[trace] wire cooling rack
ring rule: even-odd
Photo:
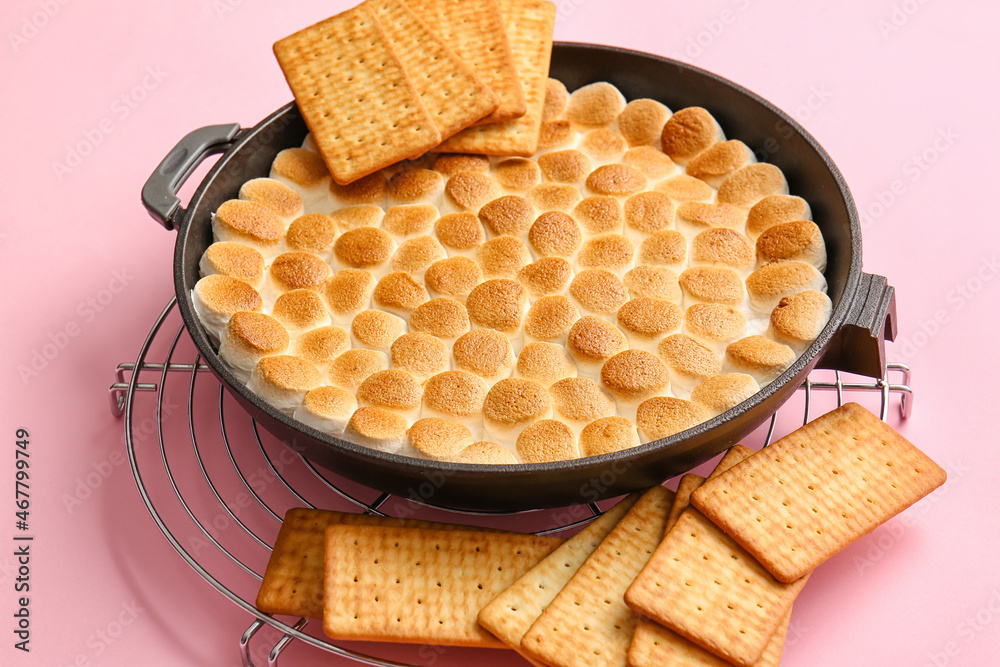
[[[134,363],[121,363],[109,391],[111,411],[124,419],[125,439],[131,467],[140,494],[154,522],[181,557],[216,590],[246,612],[251,623],[237,644],[244,667],[255,667],[254,658],[273,667],[293,642],[301,642],[358,664],[386,667],[409,667],[420,664],[459,665],[472,663],[472,649],[451,650],[367,644],[357,648],[334,644],[324,637],[319,621],[273,616],[259,612],[253,604],[282,517],[287,509],[301,506],[430,519],[459,522],[542,533],[567,533],[593,519],[614,501],[507,515],[477,515],[429,508],[407,499],[365,488],[307,461],[262,430],[220,385],[191,342],[172,299],[152,326]],[[743,442],[757,449],[846,400],[861,401],[887,421],[907,418],[913,406],[909,367],[890,363],[884,378],[876,379],[815,370],[791,400]],[[898,414],[889,415],[896,398],[900,407]]]

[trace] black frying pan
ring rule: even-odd
[[[858,213],[842,176],[826,152],[792,118],[753,93],[709,72],[666,58],[618,48],[574,43],[555,43],[550,72],[571,90],[595,81],[610,81],[629,99],[645,97],[660,100],[674,110],[693,105],[707,107],[730,137],[739,138],[758,153],[758,158],[782,168],[792,193],[807,199],[829,250],[826,277],[835,311],[817,340],[780,378],[740,405],[683,433],[626,451],[565,462],[509,466],[480,466],[433,462],[377,452],[330,436],[293,420],[249,392],[218,356],[192,308],[191,289],[199,278],[199,259],[212,240],[211,215],[223,201],[236,197],[245,180],[268,175],[272,159],[281,149],[299,146],[308,131],[294,103],[286,105],[250,129],[225,124],[193,130],[167,155],[143,187],[142,198],[151,215],[165,227],[178,230],[174,266],[175,289],[183,319],[205,361],[230,392],[263,427],[309,460],[371,487],[441,507],[488,511],[513,511],[594,501],[654,485],[696,466],[737,442],[775,412],[816,366],[881,377],[885,369],[884,341],[895,336],[895,294],[884,278],[863,273]],[[224,153],[202,182],[185,210],[175,194],[194,168],[209,155]]]

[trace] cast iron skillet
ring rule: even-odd
[[[826,152],[792,118],[752,92],[709,72],[669,59],[624,49],[578,43],[555,43],[550,72],[571,90],[603,79],[616,85],[628,99],[647,97],[659,100],[675,110],[688,106],[703,106],[713,113],[729,137],[738,138],[785,172],[791,192],[809,201],[828,248],[827,281],[835,312],[818,338],[780,378],[743,403],[721,415],[680,434],[627,451],[566,462],[509,466],[480,466],[430,462],[374,451],[330,436],[291,419],[247,390],[219,358],[192,308],[191,290],[199,277],[199,259],[212,240],[210,216],[222,202],[236,197],[241,184],[250,178],[268,176],[271,161],[281,149],[299,146],[308,131],[293,102],[246,130],[234,124],[205,127],[191,132],[168,154],[144,186],[141,198],[152,216],[168,229],[178,229],[173,275],[181,314],[201,355],[228,390],[265,429],[310,460],[368,486],[436,506],[478,511],[514,511],[595,501],[654,485],[696,466],[737,442],[775,412],[815,366],[880,377],[885,369],[884,341],[895,337],[895,294],[884,278],[863,273],[858,213],[842,176]],[[185,210],[175,194],[183,182],[208,155],[224,153],[200,185]]]

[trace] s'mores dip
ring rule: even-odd
[[[497,99],[451,137],[442,136],[399,159],[369,168],[332,155],[328,137],[313,133],[300,145],[279,152],[267,177],[248,180],[237,197],[218,206],[193,297],[196,312],[223,360],[248,387],[303,424],[363,447],[436,461],[494,464],[549,462],[606,454],[672,436],[729,410],[781,376],[821,332],[833,312],[825,281],[826,245],[808,202],[792,193],[780,168],[756,160],[753,148],[726,133],[708,108],[671,109],[658,99],[629,99],[608,82],[595,82],[573,91],[547,76],[547,53],[541,77],[521,69],[521,116]],[[514,62],[529,62],[515,48],[528,48],[510,33]],[[435,91],[417,91],[434,118]],[[461,110],[453,103],[447,114],[452,132]],[[504,107],[506,121],[490,121]]]

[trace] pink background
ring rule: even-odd
[[[257,0],[185,0],[157,3],[50,0],[9,0],[0,20],[4,159],[0,164],[0,268],[5,282],[0,444],[0,570],[0,663],[19,665],[238,665],[237,640],[251,618],[213,590],[181,560],[149,518],[123,456],[122,422],[109,415],[106,392],[117,363],[133,360],[150,325],[172,294],[171,259],[174,237],[147,218],[138,195],[147,175],[181,136],[199,126],[229,122],[250,126],[291,98],[269,49],[273,41],[348,6],[345,2],[264,3]],[[735,0],[704,2],[562,0],[556,32],[557,39],[611,44],[679,58],[727,77],[761,94],[800,120],[838,162],[865,217],[865,270],[887,276],[898,291],[900,334],[889,355],[914,367],[915,413],[901,430],[951,472],[947,486],[820,568],[797,602],[784,665],[983,665],[1000,663],[1000,457],[995,440],[998,303],[998,223],[983,202],[996,198],[999,98],[993,90],[998,60],[996,3],[929,3],[901,0],[794,3]],[[14,433],[18,427],[31,430],[32,653],[14,651]],[[300,645],[289,652],[282,664],[351,664]],[[424,651],[416,664],[460,664],[472,654]],[[489,653],[500,665],[520,662]],[[253,656],[266,663],[266,646]],[[260,530],[273,538],[274,524]]]

